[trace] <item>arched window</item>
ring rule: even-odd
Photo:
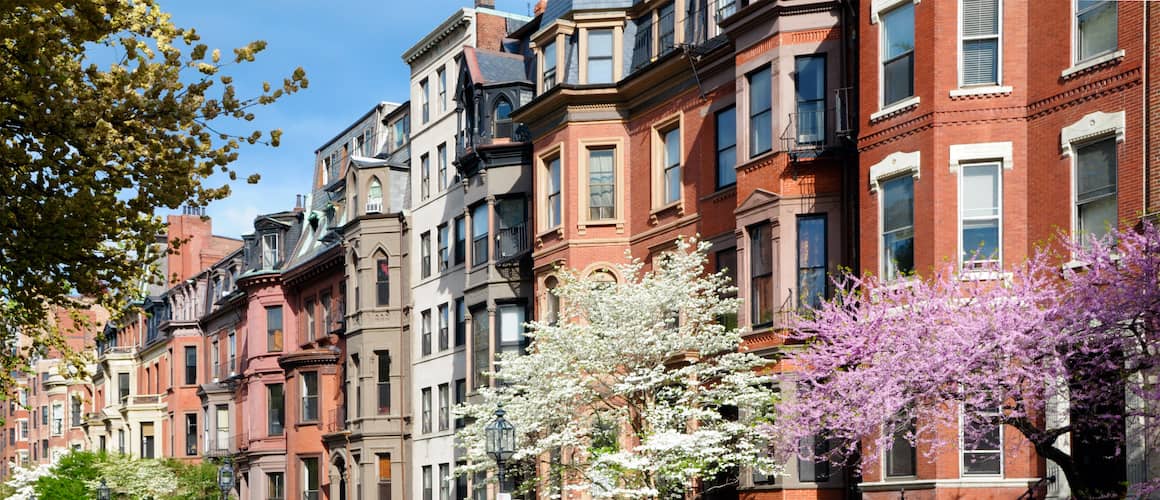
[[[545,310],[543,319],[550,324],[555,324],[558,320],[560,300],[555,291],[559,283],[558,279],[554,276],[548,276],[543,283],[546,291]]]
[[[510,115],[512,111],[512,104],[506,97],[500,96],[496,101],[493,114],[493,137],[511,137],[512,129]]]
[[[382,187],[380,182],[376,177],[371,180],[368,190],[367,197],[367,202],[366,213],[379,213],[383,211],[382,194]]]

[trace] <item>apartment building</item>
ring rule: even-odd
[[[462,121],[455,98],[458,78],[463,75],[464,47],[500,52],[504,37],[529,18],[494,10],[493,2],[477,1],[474,8],[459,9],[403,54],[403,60],[411,67],[411,135],[410,139],[412,212],[408,241],[411,256],[407,275],[411,283],[410,352],[410,407],[414,409],[409,477],[413,478],[410,498],[466,498],[467,483],[454,479],[455,448],[450,407],[467,396],[469,315],[473,315],[481,332],[497,331],[492,326],[497,311],[487,284],[501,279],[493,279],[495,256],[490,250],[494,208],[492,193],[470,188],[455,164]],[[473,206],[467,206],[469,193]]]
[[[1155,208],[1145,178],[1155,182],[1155,162],[1147,162],[1145,68],[1155,60],[1155,37],[1145,35],[1145,2],[981,0],[942,2],[894,0],[859,4],[859,147],[860,268],[888,279],[899,279],[911,272],[925,274],[947,262],[959,267],[969,279],[994,280],[997,273],[973,272],[1014,265],[1062,231],[1072,237],[1100,236],[1115,227],[1133,224]],[[900,491],[931,496],[1014,497],[1044,485],[1050,498],[1067,498],[1067,483],[1052,463],[1037,457],[1016,430],[1006,427],[985,430],[994,438],[942,452],[934,457],[899,440],[871,466],[864,468],[860,488],[871,498],[894,498]],[[1128,443],[1115,443],[1099,436],[1070,435],[1070,453],[1086,467],[1097,468],[1106,488],[1145,479],[1145,444],[1129,435]],[[951,443],[960,429],[949,429]]]

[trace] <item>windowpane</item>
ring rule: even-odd
[[[284,429],[284,393],[282,384],[268,384],[267,389],[268,415],[268,436],[282,436]]]
[[[890,448],[886,453],[886,475],[891,477],[898,476],[910,476],[915,474],[916,450],[909,440],[908,435],[914,432],[914,423],[912,419],[908,424],[899,426],[893,434]]]
[[[990,84],[998,82],[997,68],[998,64],[998,38],[976,40],[964,40],[962,48],[963,54],[963,85]]]
[[[901,274],[913,271],[913,177],[906,175],[882,183],[884,244],[885,274],[887,279],[891,279]]]
[[[302,380],[302,410],[301,421],[318,421],[318,380],[316,372],[304,372],[301,374]]]
[[[1077,28],[1078,46],[1077,55],[1080,61],[1108,52],[1115,50],[1118,44],[1117,39],[1117,6],[1115,1],[1080,0],[1077,5]]]
[[[609,29],[594,29],[588,31],[588,55],[587,82],[592,84],[609,83],[613,82],[613,31]]]
[[[998,408],[982,410],[965,409],[963,417],[964,426],[970,426],[969,432],[965,428],[963,434],[962,458],[963,464],[963,475],[999,475],[1002,470],[1002,439],[1001,435],[1002,426],[991,422],[991,419],[999,414]]]
[[[601,149],[597,150],[589,150],[589,201],[590,219],[595,220],[615,218],[615,177],[614,164],[615,150],[609,149]]]
[[[472,350],[473,354],[472,361],[474,369],[473,387],[477,388],[488,385],[488,374],[491,370],[489,355],[489,342],[488,335],[489,329],[487,309],[480,308],[472,311],[471,315],[472,325]]]
[[[681,186],[680,163],[681,156],[680,127],[664,132],[664,170],[663,175],[664,195],[663,202],[667,204],[680,200]]]
[[[1104,237],[1110,229],[1115,227],[1117,220],[1117,204],[1116,200],[1117,182],[1116,175],[1117,163],[1115,138],[1109,138],[1077,149],[1076,156],[1077,168],[1076,193],[1078,229],[1082,238],[1091,236]]]
[[[454,234],[455,238],[454,257],[454,264],[458,265],[464,263],[465,257],[466,243],[465,245],[466,232],[465,217],[459,216],[454,219]]]
[[[562,219],[561,192],[561,168],[559,157],[551,159],[548,163],[548,221],[548,228],[560,226]]]
[[[472,224],[473,254],[472,265],[480,265],[488,262],[488,204],[480,204],[472,209]]]
[[[449,309],[448,304],[443,304],[438,307],[439,337],[438,343],[440,351],[446,350],[450,347],[449,342],[450,341],[449,334]]]
[[[913,54],[909,53],[887,62],[884,65],[884,104],[888,105],[913,95]]]
[[[391,401],[391,386],[390,375],[391,361],[389,353],[382,352],[377,354],[377,374],[376,379],[378,400],[377,405],[379,414],[386,414],[390,413]]]
[[[716,161],[717,172],[716,187],[719,189],[736,183],[736,109],[732,106],[716,113],[716,148],[717,152]]]
[[[883,30],[883,102],[887,105],[913,95],[914,8],[913,3],[906,3],[881,15]]]
[[[795,85],[797,142],[801,144],[818,143],[824,138],[825,116],[825,58],[821,55],[795,57]]]
[[[426,433],[430,433],[432,428],[431,423],[431,409],[432,405],[431,396],[431,390],[429,387],[421,389],[421,432]]]
[[[524,346],[524,306],[515,304],[499,305],[498,312],[499,339],[500,343],[498,351],[507,354],[520,354]]]
[[[772,118],[771,103],[772,97],[770,68],[767,67],[749,75],[748,79],[749,87],[750,143],[750,156],[755,156],[770,150],[772,146]]]
[[[431,310],[426,310],[421,312],[421,352],[423,356],[431,355],[431,348],[432,344],[431,339]]]
[[[797,219],[798,257],[798,295],[799,305],[815,308],[819,306],[826,296],[826,219],[824,215],[801,216]]]
[[[463,297],[455,299],[455,346],[457,347],[465,345],[466,341],[466,308]]]
[[[318,458],[302,458],[304,479],[303,480],[304,500],[318,500],[320,497],[319,485],[320,481],[319,473]]]
[[[431,240],[429,232],[423,232],[420,237],[420,252],[421,256],[419,264],[420,266],[420,274],[421,278],[426,278],[430,276],[431,272]]]
[[[197,348],[193,346],[187,346],[184,348],[185,356],[185,385],[192,385],[197,383]]]
[[[749,228],[750,261],[751,277],[751,325],[764,325],[772,322],[774,309],[773,299],[772,260],[772,243],[769,224],[760,224]]]
[[[376,305],[383,306],[389,305],[390,287],[389,280],[390,274],[389,263],[388,259],[378,259],[376,262]]]
[[[279,352],[283,350],[282,310],[281,306],[271,307],[266,309],[267,317],[267,348],[268,352]]]
[[[981,217],[999,215],[999,178],[998,165],[994,164],[976,165],[962,167],[963,185],[963,217]]]
[[[440,272],[450,268],[450,250],[449,243],[450,234],[449,227],[445,224],[438,226],[437,238],[438,248],[438,263]]]
[[[556,63],[557,59],[555,42],[545,44],[542,50],[543,54],[543,86],[545,90],[555,86],[557,82],[556,73]]]

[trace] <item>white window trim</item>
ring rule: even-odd
[[[1061,78],[1067,79],[1078,73],[1082,72],[1086,70],[1112,61],[1116,61],[1125,57],[1126,53],[1124,49],[1120,49],[1115,51],[1091,58],[1081,62],[1076,63],[1070,67],[1061,72]]]
[[[1003,63],[1004,49],[1003,38],[1004,18],[1003,14],[1004,0],[997,0],[997,43],[996,66],[996,82],[992,84],[981,84],[967,85],[963,83],[963,43],[964,39],[963,30],[964,12],[962,0],[958,0],[958,7],[959,16],[957,26],[957,49],[958,85],[959,89],[991,89],[991,91],[980,94],[968,94],[972,95],[983,95],[995,93],[1011,93],[1011,87],[1002,87],[1003,77]],[[952,91],[951,96],[957,95]]]
[[[883,194],[880,188],[880,182],[906,175],[911,175],[917,183],[920,178],[920,169],[921,151],[899,152],[892,153],[870,168],[870,191],[877,196],[877,247],[879,252],[878,265],[878,276],[886,276],[885,260],[882,255],[885,251],[883,238],[884,220]]]
[[[992,95],[1003,95],[1013,93],[1013,87],[1009,86],[993,85],[985,85],[983,86],[974,86],[963,88],[953,89],[949,91],[949,97],[981,96]]]
[[[1013,143],[1009,141],[1001,142],[958,144],[951,145],[949,149],[950,165],[950,172],[957,176],[959,208],[957,215],[958,269],[963,270],[963,243],[962,238],[963,222],[961,203],[963,198],[961,168],[965,164],[984,164],[990,162],[998,162],[1001,167],[999,171],[999,226],[998,259],[1001,266],[1004,261],[1004,211],[1005,205],[1003,201],[1005,185],[1002,172],[1013,169]],[[968,280],[1006,279],[1010,273],[986,271],[962,272],[959,279]]]
[[[883,67],[885,49],[884,40],[884,27],[879,27],[877,35],[878,52],[876,63],[877,67],[878,101],[879,111],[870,114],[870,121],[873,122],[901,112],[919,104],[920,100],[915,89],[915,94],[911,96],[890,104],[886,106],[885,99],[885,77]],[[921,0],[871,0],[870,24],[878,24],[881,13],[895,8],[907,3],[913,3],[916,7]],[[917,39],[917,30],[914,35]],[[916,51],[915,47],[912,51]]]
[[[911,2],[916,5],[920,3],[921,0],[872,0],[870,4],[870,24],[878,24],[880,20],[879,18],[881,13],[894,8],[904,3]]]
[[[1117,41],[1117,50],[1083,60],[1078,60],[1078,38],[1079,34],[1078,29],[1078,19],[1077,15],[1078,7],[1078,0],[1070,0],[1069,4],[1070,52],[1069,62],[1072,63],[1070,67],[1061,73],[1061,77],[1067,78],[1074,74],[1103,63],[1124,57],[1125,52],[1122,48],[1118,48],[1119,45]],[[1117,23],[1119,22],[1119,7],[1117,4]],[[1117,25],[1117,37],[1119,33],[1119,26]]]
[[[965,452],[963,431],[964,425],[964,405],[959,404],[958,445],[959,477],[964,480],[983,478],[991,479],[996,478],[1003,478],[1006,472],[1005,461],[1007,455],[1004,448],[1006,443],[1005,436],[1005,424],[999,424],[999,456],[1000,470],[998,474],[965,474],[965,464],[963,457]]]
[[[546,148],[545,152],[537,157],[537,168],[543,172],[547,170],[551,160],[558,159],[560,163],[560,191],[561,203],[560,224],[552,226],[548,218],[549,211],[548,204],[548,175],[537,175],[537,213],[537,236],[541,237],[553,231],[558,232],[561,237],[563,236],[563,229],[567,221],[567,204],[566,200],[567,184],[565,144],[561,142]]]
[[[1075,235],[1078,228],[1078,209],[1076,205],[1077,193],[1078,162],[1074,154],[1076,146],[1115,136],[1115,143],[1123,143],[1126,133],[1126,114],[1123,110],[1109,113],[1098,111],[1085,115],[1079,120],[1061,129],[1061,148],[1063,156],[1072,159],[1069,166],[1070,182],[1070,198],[1069,205],[1071,234]],[[1118,171],[1117,173],[1117,197],[1120,191]]]
[[[880,74],[879,83],[879,101],[881,109],[871,114],[869,120],[874,122],[902,112],[916,106],[920,103],[920,98],[916,95],[903,99],[885,107],[881,107],[881,103],[884,98],[884,88]],[[881,60],[878,65],[881,66]]]
[[[1003,170],[1011,170],[1013,166],[1013,142],[1008,141],[1004,142],[977,143],[967,144],[952,144],[949,149],[950,162],[950,173],[957,173],[960,165],[964,163],[977,163],[989,160],[996,160],[1001,161]]]
[[[581,140],[578,145],[580,156],[578,176],[579,181],[578,186],[579,205],[578,222],[581,235],[588,226],[616,225],[618,232],[623,232],[624,224],[624,205],[623,201],[624,193],[624,148],[623,140],[619,138],[606,138],[602,139]],[[589,207],[589,150],[613,149],[614,153],[614,216],[610,219],[591,219]]]
[[[1004,253],[1003,249],[1004,239],[1003,235],[1004,227],[1004,209],[1003,196],[1004,192],[1003,171],[1008,169],[1007,164],[999,160],[990,159],[966,162],[962,166],[969,165],[974,166],[999,165],[998,172],[998,240],[997,244],[998,254],[997,259],[1001,268],[1004,261]],[[963,234],[964,218],[962,210],[962,202],[964,198],[961,168],[955,168],[957,174],[958,196],[957,224],[958,268],[964,275],[976,280],[981,279],[985,276],[990,277],[997,273],[989,271],[964,270],[964,261]]]
[[[660,120],[652,128],[653,157],[652,166],[652,208],[651,213],[655,214],[671,207],[683,207],[684,191],[684,182],[687,172],[687,158],[684,150],[685,140],[683,136],[685,130],[683,120],[683,113],[678,112]],[[665,198],[667,186],[664,179],[665,163],[665,152],[664,135],[677,128],[678,152],[678,169],[680,181],[680,187],[676,201],[666,202]]]

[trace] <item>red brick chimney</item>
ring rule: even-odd
[[[495,7],[495,0],[475,0],[475,7],[479,8],[480,7],[492,8],[493,10]]]
[[[546,8],[547,0],[539,0],[534,8],[534,15],[539,15],[543,13]]]

